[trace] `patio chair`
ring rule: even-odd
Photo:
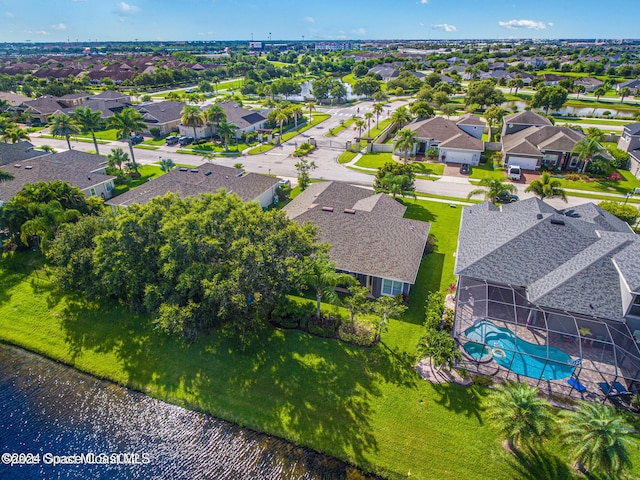
[[[575,377],[572,377],[567,380],[567,383],[577,391],[581,393],[586,391],[586,387],[579,382]]]
[[[617,381],[616,381],[612,383],[613,388],[616,390],[617,394],[623,396],[632,395],[632,391],[631,393],[624,385]]]
[[[610,397],[615,395],[616,393],[614,387],[605,382],[598,382],[598,385],[605,395],[606,397]]]

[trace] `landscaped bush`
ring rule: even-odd
[[[471,377],[473,384],[486,387],[493,385],[493,378],[489,376],[480,374],[473,374]]]
[[[307,154],[312,151],[315,147],[306,141],[305,143],[303,143],[297,148],[296,149],[293,154],[296,157],[301,157]]]
[[[610,175],[614,167],[608,161],[602,160],[595,160],[590,162],[585,171],[592,176],[599,177],[606,177]]]
[[[340,340],[360,346],[371,346],[375,340],[376,334],[376,327],[369,321],[361,319],[356,319],[352,322],[350,321],[342,322],[338,329],[338,336]]]
[[[329,315],[327,316],[321,316],[319,320],[316,316],[313,316],[309,319],[307,327],[308,332],[314,335],[327,338],[336,338],[336,333],[340,324],[341,320],[338,316]]]
[[[435,248],[435,237],[431,234],[429,234],[427,240],[424,251],[425,255],[426,254],[434,253],[433,252]]]
[[[278,326],[285,328],[298,328],[312,317],[314,313],[314,308],[312,304],[306,303],[298,303],[287,298],[276,307],[271,314],[271,321]]]
[[[161,136],[161,132],[160,128],[156,127],[154,127],[149,129],[150,134],[155,138],[153,139],[159,139]]]

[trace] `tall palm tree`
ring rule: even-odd
[[[627,97],[631,95],[632,94],[632,90],[628,87],[624,87],[619,91],[620,97],[620,102],[623,103],[625,97]]]
[[[79,132],[80,128],[75,119],[64,114],[56,114],[50,118],[50,128],[51,134],[55,137],[65,137],[68,144],[68,149],[71,150],[70,140],[70,136]]]
[[[530,386],[526,383],[513,382],[494,389],[487,398],[485,403],[487,420],[505,436],[512,450],[518,444],[524,442],[533,442],[538,441],[550,433],[552,426],[552,417],[549,403],[544,399],[537,396],[539,388]]]
[[[371,121],[374,115],[372,112],[366,112],[364,115],[364,117],[367,123],[368,132],[367,136],[370,137],[371,135]]]
[[[135,158],[133,146],[131,139],[131,134],[136,132],[145,130],[147,126],[140,112],[131,107],[126,107],[120,112],[115,114],[109,118],[108,126],[116,129],[118,138],[123,139],[128,142],[131,156],[132,169],[137,172],[138,168]]]
[[[401,128],[411,120],[411,115],[405,106],[399,106],[391,115],[391,120],[395,122],[399,130]]]
[[[607,90],[603,87],[605,86],[603,86],[596,88],[593,92],[593,93],[596,97],[596,101],[600,101],[599,100],[600,97],[605,95]]]
[[[160,160],[160,167],[163,172],[167,172],[171,170],[175,167],[175,163],[170,159],[169,158],[165,158]]]
[[[591,139],[593,139],[599,142],[603,141],[604,136],[604,132],[597,127],[588,127],[585,132],[587,137]]]
[[[561,183],[558,179],[554,179],[548,172],[543,172],[540,178],[533,180],[525,190],[525,192],[531,192],[542,200],[546,198],[560,198],[567,202],[567,197],[565,192],[561,187]]]
[[[200,108],[194,105],[185,105],[181,112],[181,120],[182,124],[188,127],[193,127],[194,139],[197,139],[197,127],[204,126],[205,120],[203,113]]]
[[[619,414],[612,408],[599,403],[592,404],[583,402],[577,411],[566,413],[565,419],[561,424],[561,437],[569,449],[571,457],[578,465],[594,474],[604,473],[607,478],[622,478],[623,473],[632,466],[628,451],[633,442],[629,436],[633,430]]]
[[[488,178],[484,178],[480,180],[479,185],[484,188],[471,190],[467,197],[469,199],[475,195],[483,194],[486,200],[487,200],[494,204],[496,203],[496,199],[502,192],[516,193],[517,189],[513,184],[502,181],[498,179]]]
[[[597,139],[586,136],[577,142],[571,151],[571,154],[576,154],[578,159],[582,162],[583,165],[581,171],[585,173],[589,164],[598,153],[602,152],[602,148]]]
[[[382,178],[381,184],[384,190],[392,195],[395,200],[397,195],[406,196],[412,196],[416,199],[415,189],[415,185],[407,175],[394,175],[391,171]]]
[[[305,108],[309,110],[309,123],[311,123],[312,119],[312,111],[315,110],[315,103],[311,101],[310,101],[305,104]]]
[[[6,130],[2,135],[2,140],[7,143],[11,143],[15,144],[22,140],[30,140],[27,131],[18,127],[14,127],[16,128],[11,128]]]
[[[16,124],[11,119],[7,118],[4,116],[0,116],[0,134],[3,134],[8,130],[16,127]]]
[[[216,133],[218,125],[222,122],[226,121],[227,117],[226,112],[220,105],[214,104],[209,107],[203,114],[206,122],[216,127]]]
[[[90,132],[94,143],[96,154],[99,154],[98,142],[95,135],[95,131],[100,129],[103,125],[100,111],[96,110],[95,111],[88,107],[79,107],[74,110],[73,117],[76,121],[82,130]]]
[[[358,140],[360,141],[362,137],[362,131],[366,125],[366,123],[363,119],[359,118],[357,118],[354,122],[354,130],[358,130]]]
[[[379,128],[379,117],[382,112],[383,114],[384,108],[383,104],[379,103],[374,103],[373,106],[373,113],[375,114],[376,118],[376,128]]]
[[[397,137],[396,141],[394,145],[394,150],[399,150],[403,151],[403,162],[406,164],[408,160],[408,154],[410,150],[413,150],[416,142],[416,132],[413,131],[407,128],[400,131]]]
[[[337,272],[336,267],[334,262],[330,261],[328,256],[321,252],[309,261],[307,270],[303,274],[304,282],[316,291],[317,309],[316,314],[318,321],[321,316],[321,302],[323,297],[327,298],[332,304],[338,299],[334,288],[339,285],[353,285],[356,281],[351,275]]]
[[[283,131],[282,130],[284,122],[288,120],[289,116],[287,109],[286,108],[280,108],[276,110],[275,115],[275,121],[278,122],[279,126],[279,138],[278,142],[280,143],[283,135]]]
[[[292,115],[294,119],[294,128],[297,129],[298,125],[298,117],[302,115],[302,110],[300,106],[295,104],[293,104],[288,107],[288,111],[291,117]]]
[[[120,148],[115,148],[107,155],[108,165],[113,168],[117,168],[122,171],[122,165],[126,165],[129,161],[129,155]]]
[[[7,172],[0,170],[0,183],[12,180],[14,179],[14,176],[11,174]]]
[[[232,123],[228,123],[224,121],[218,125],[218,134],[224,138],[225,146],[225,150],[229,151],[228,145],[229,141],[229,137],[233,135],[235,136],[235,133],[237,129],[236,125]]]

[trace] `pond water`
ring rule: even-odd
[[[308,98],[314,97],[311,93],[312,85],[312,81],[306,81],[300,84],[302,89],[300,95],[290,96],[286,98],[294,101],[304,101]],[[352,88],[351,84],[340,81],[346,88],[347,94],[347,99],[350,100],[364,98],[363,96],[354,95],[352,92]]]
[[[562,116],[572,116],[583,117],[590,116],[599,117],[604,116],[604,112],[608,111],[612,114],[608,118],[623,118],[625,119],[633,117],[633,112],[629,111],[620,110],[613,108],[574,107],[569,106],[565,106],[558,110],[550,110],[550,114],[554,114],[558,113]],[[524,111],[528,104],[523,101],[510,101],[502,104],[502,107],[512,112],[515,107],[518,111]]]
[[[95,378],[17,348],[0,344],[0,478],[4,480],[57,479],[234,479],[342,479],[355,469],[338,460],[266,435],[153,399],[144,395]],[[35,464],[17,465],[28,460]]]

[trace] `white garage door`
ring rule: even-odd
[[[509,157],[508,161],[508,165],[516,165],[520,166],[523,170],[535,170],[537,166],[537,158],[521,157]]]
[[[445,163],[463,163],[472,164],[473,152],[455,151],[447,150],[445,154]]]

